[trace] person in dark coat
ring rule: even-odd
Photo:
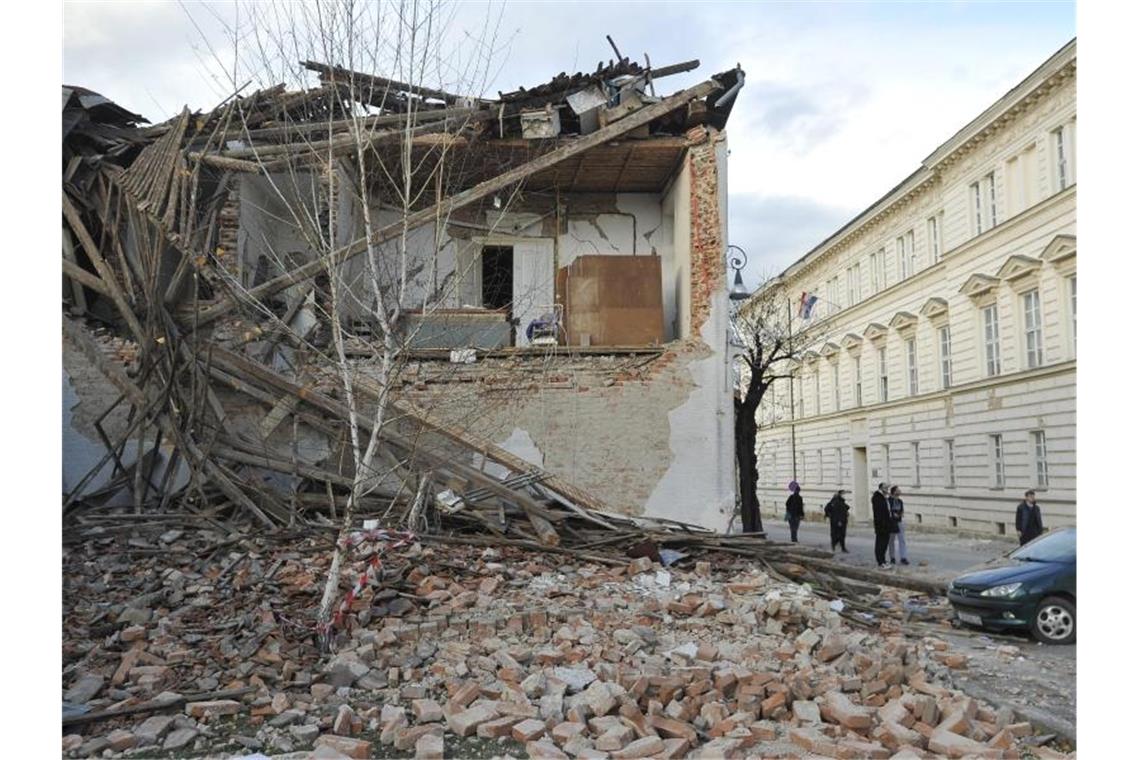
[[[803,499],[800,493],[800,487],[798,483],[794,481],[789,485],[792,492],[786,501],[786,519],[789,524],[791,538],[791,542],[798,542],[798,528],[804,517]]]
[[[886,562],[886,553],[890,539],[891,527],[890,512],[888,498],[888,488],[886,483],[880,483],[877,490],[872,497],[872,508],[875,539],[874,551],[876,563],[880,568],[885,569],[890,567]]]
[[[1017,506],[1015,524],[1021,546],[1041,535],[1044,531],[1040,507],[1036,503],[1035,491],[1027,490],[1023,501]]]
[[[842,553],[848,553],[845,542],[848,517],[850,508],[843,498],[844,490],[839,489],[825,507],[824,514],[829,520],[830,526],[831,548],[834,553],[836,546],[840,546]]]

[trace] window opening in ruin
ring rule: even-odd
[[[510,308],[513,295],[513,248],[509,246],[484,246],[481,253],[482,269],[482,304],[484,308],[493,309]]]

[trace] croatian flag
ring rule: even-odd
[[[800,311],[800,315],[802,319],[806,320],[810,319],[812,310],[819,298],[815,295],[803,292],[801,296]]]

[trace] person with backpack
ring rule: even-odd
[[[825,507],[824,512],[830,523],[831,548],[833,553],[838,545],[843,553],[849,553],[845,543],[848,517],[850,508],[842,496],[847,492],[840,488]]]

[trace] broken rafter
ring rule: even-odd
[[[324,83],[348,84],[353,85],[353,97],[358,100],[365,95],[371,96],[373,92],[390,93],[403,92],[443,101],[450,104],[463,99],[472,99],[441,90],[406,83],[380,76],[361,73],[340,67],[305,60],[302,64],[305,68],[318,73]]]
[[[577,138],[561,147],[447,198],[432,206],[411,214],[378,230],[371,241],[373,245],[380,245],[405,232],[502,190],[540,171],[623,135],[693,101],[723,89],[716,80],[707,80],[650,106],[645,107],[587,136]],[[263,299],[325,271],[330,264],[337,265],[356,257],[368,249],[369,242],[364,237],[343,248],[333,251],[249,290],[246,295],[252,299]],[[199,324],[209,323],[231,312],[239,303],[231,296],[199,312]]]

